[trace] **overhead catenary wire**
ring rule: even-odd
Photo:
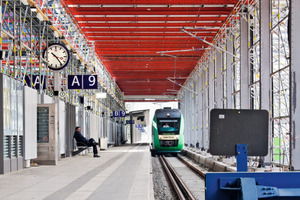
[[[182,27],[181,31],[186,33],[191,36],[196,38],[201,41],[209,45],[210,46],[214,47],[215,48],[220,51],[222,51],[238,59],[239,59],[238,56],[235,55],[230,52],[229,52],[224,49],[222,49],[222,48],[215,45],[214,44],[207,41],[206,40],[199,37],[187,31],[183,28]]]

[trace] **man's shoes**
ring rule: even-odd
[[[97,154],[94,154],[94,157],[101,157]]]

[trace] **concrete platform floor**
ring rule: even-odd
[[[92,153],[68,158],[62,158],[56,166],[42,165],[25,169],[0,176],[0,199],[9,200],[22,200],[33,199],[60,200],[64,199],[73,200],[94,199],[117,200],[127,199],[132,200],[139,200],[154,199],[151,169],[151,157],[148,145],[123,145],[125,146],[112,147],[107,150],[99,152],[100,158],[94,158]]]

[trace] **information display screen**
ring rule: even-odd
[[[48,143],[49,141],[49,108],[47,107],[38,107],[37,110],[37,142],[40,143]]]

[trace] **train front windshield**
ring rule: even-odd
[[[178,135],[179,133],[180,123],[180,119],[158,119],[158,131],[159,135]]]

